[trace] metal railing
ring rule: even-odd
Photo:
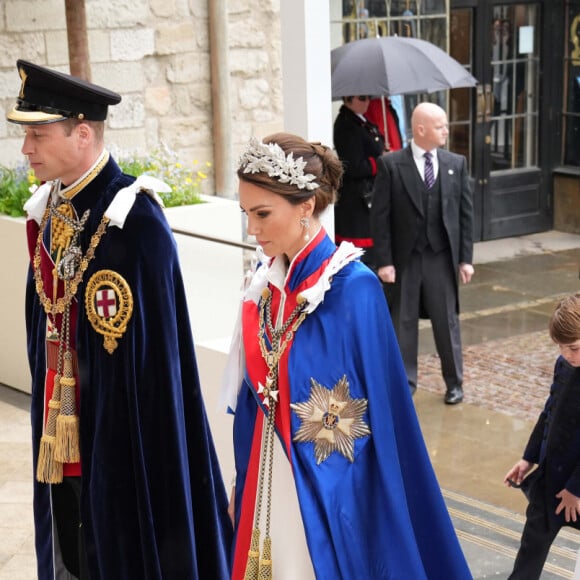
[[[172,232],[176,234],[192,237],[203,240],[239,248],[241,249],[254,251],[257,246],[246,242],[241,242],[233,240],[229,240],[224,238],[202,234],[188,230],[185,230],[177,228],[171,228]]]

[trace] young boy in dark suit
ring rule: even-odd
[[[559,345],[561,353],[556,362],[550,394],[529,439],[522,458],[507,473],[504,480],[506,485],[521,486],[529,501],[521,542],[510,580],[532,580],[539,579],[551,545],[561,527],[567,525],[580,529],[580,292],[561,300],[556,307],[549,324],[549,330],[552,340]],[[528,475],[536,463],[539,467]]]

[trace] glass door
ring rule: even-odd
[[[541,231],[549,228],[551,220],[548,192],[541,165],[543,157],[539,133],[540,108],[542,89],[540,78],[541,64],[540,60],[541,34],[539,25],[542,2],[519,1],[453,0],[450,20],[450,53],[464,54],[469,47],[474,76],[479,80],[474,105],[467,115],[463,98],[450,103],[451,121],[459,120],[460,124],[456,130],[452,124],[452,136],[457,130],[458,138],[469,139],[469,156],[474,183],[476,218],[476,239],[492,239]],[[467,131],[462,125],[470,126]]]

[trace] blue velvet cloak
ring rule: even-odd
[[[183,283],[174,239],[159,204],[148,195],[140,192],[122,228],[108,226],[79,288],[76,339],[80,380],[80,435],[82,474],[81,512],[91,579],[116,580],[172,579],[199,580],[228,578],[231,524],[227,515],[227,499],[201,394]],[[133,312],[127,328],[112,355],[103,348],[103,337],[92,328],[85,310],[85,286],[93,273],[107,268],[126,279],[134,299]],[[46,316],[36,294],[31,274],[27,290],[26,310],[29,357],[33,380],[31,413],[35,472],[42,429],[44,402]],[[89,207],[92,213],[81,236],[83,252],[117,191],[135,180],[123,174],[111,158],[102,171],[71,200],[79,216]],[[52,517],[49,485],[34,481],[34,507],[39,580],[53,579],[57,559],[53,553]]]
[[[338,580],[423,579],[464,580],[471,576],[441,494],[421,433],[383,293],[375,275],[359,261],[350,263],[333,276],[323,301],[302,323],[280,365],[280,412],[288,413],[289,429],[285,434],[284,418],[277,422],[277,432],[290,457],[309,551],[317,578]],[[287,388],[290,403],[302,403],[311,399],[311,378],[331,390],[343,376],[347,378],[352,399],[367,399],[368,406],[363,418],[371,434],[354,439],[354,458],[352,462],[336,450],[317,465],[314,442],[295,442],[295,438],[302,420],[295,411],[285,410],[283,390]],[[257,413],[265,411],[252,376],[259,352],[250,345],[257,332],[258,317],[250,311],[258,306],[247,300],[243,328],[246,362],[246,377],[239,392],[234,421],[234,439],[237,474],[236,489],[236,533],[234,555],[234,578],[238,577],[235,564],[245,530],[239,529],[246,482],[250,481],[253,433]],[[330,239],[322,234],[292,263],[284,287],[286,311],[292,309],[298,293],[309,286],[335,249]],[[270,284],[274,294],[272,312],[281,292]]]

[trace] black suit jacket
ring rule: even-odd
[[[548,399],[532,432],[522,458],[532,463],[539,463],[538,472],[533,472],[532,480],[538,480],[541,472],[542,485],[532,487],[528,490],[528,497],[540,493],[549,516],[559,521],[560,525],[566,525],[562,514],[555,516],[555,510],[560,500],[554,496],[564,488],[580,498],[580,369],[571,367],[561,355],[556,362],[553,381]],[[567,524],[579,528],[580,522]],[[524,488],[529,487],[525,479]]]
[[[397,273],[402,272],[416,243],[419,232],[418,223],[422,214],[422,204],[421,193],[417,187],[418,172],[412,154],[412,150],[410,146],[402,150],[390,153],[379,158],[377,162],[378,168],[375,181],[371,214],[371,227],[374,244],[375,255],[378,267],[394,265]],[[441,190],[442,216],[444,228],[447,235],[457,281],[459,263],[472,264],[473,255],[473,196],[465,157],[455,154],[443,149],[438,149],[439,175]]]

